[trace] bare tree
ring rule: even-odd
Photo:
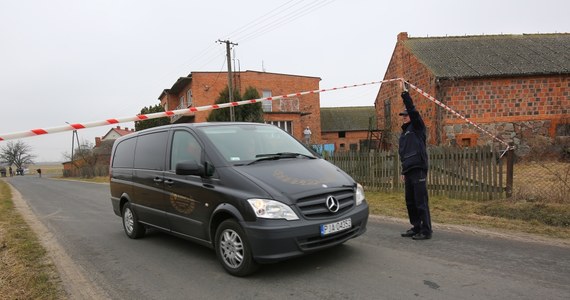
[[[0,162],[6,163],[8,165],[15,165],[17,169],[22,169],[26,165],[32,164],[35,162],[33,160],[36,156],[31,153],[32,149],[29,145],[25,143],[20,140],[15,142],[11,141],[4,146],[0,146]]]
[[[83,140],[76,150],[74,150],[73,157],[67,153],[63,154],[65,158],[69,160],[72,164],[74,168],[79,174],[75,173],[71,176],[78,176],[88,178],[94,177],[97,161],[97,156],[94,152],[94,144],[86,140]]]

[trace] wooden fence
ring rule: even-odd
[[[507,183],[506,170],[504,166],[507,156],[499,160],[500,154],[489,147],[482,147],[468,148],[430,147],[428,151],[429,160],[428,187],[429,194],[442,195],[455,198],[478,200],[488,200],[504,198],[509,190]],[[400,178],[401,167],[397,151],[381,151],[368,153],[346,152],[339,152],[327,157],[329,161],[345,171],[364,186],[366,190],[391,192],[404,190],[403,183]]]

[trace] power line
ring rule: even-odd
[[[319,0],[299,8],[280,17],[278,19],[271,23],[259,28],[255,31],[251,32],[240,38],[241,42],[256,38],[265,34],[293,21],[298,19],[319,9],[334,2],[336,0]]]
[[[266,13],[261,17],[259,17],[256,19],[239,28],[227,35],[228,38],[233,36],[234,35],[240,36],[237,34],[240,33],[253,26],[254,25],[261,23],[267,19],[272,17],[272,16],[276,14],[272,13],[280,9],[290,3],[294,1],[295,0],[291,0],[273,9]],[[288,10],[290,7],[288,8],[283,9],[285,10],[281,10],[281,12],[284,11]],[[297,3],[292,5],[291,7],[294,6],[301,2],[297,2]]]

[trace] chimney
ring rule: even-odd
[[[397,37],[397,41],[404,41],[408,39],[408,33],[406,32],[400,32]]]
[[[117,124],[116,129],[121,129],[120,125],[118,125]]]

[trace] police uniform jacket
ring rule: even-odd
[[[428,170],[428,160],[426,148],[426,127],[422,118],[416,109],[408,92],[403,92],[401,95],[408,114],[410,118],[410,122],[402,125],[402,132],[399,138],[399,154],[402,167],[402,174],[405,174],[414,169],[422,169],[426,171]]]

